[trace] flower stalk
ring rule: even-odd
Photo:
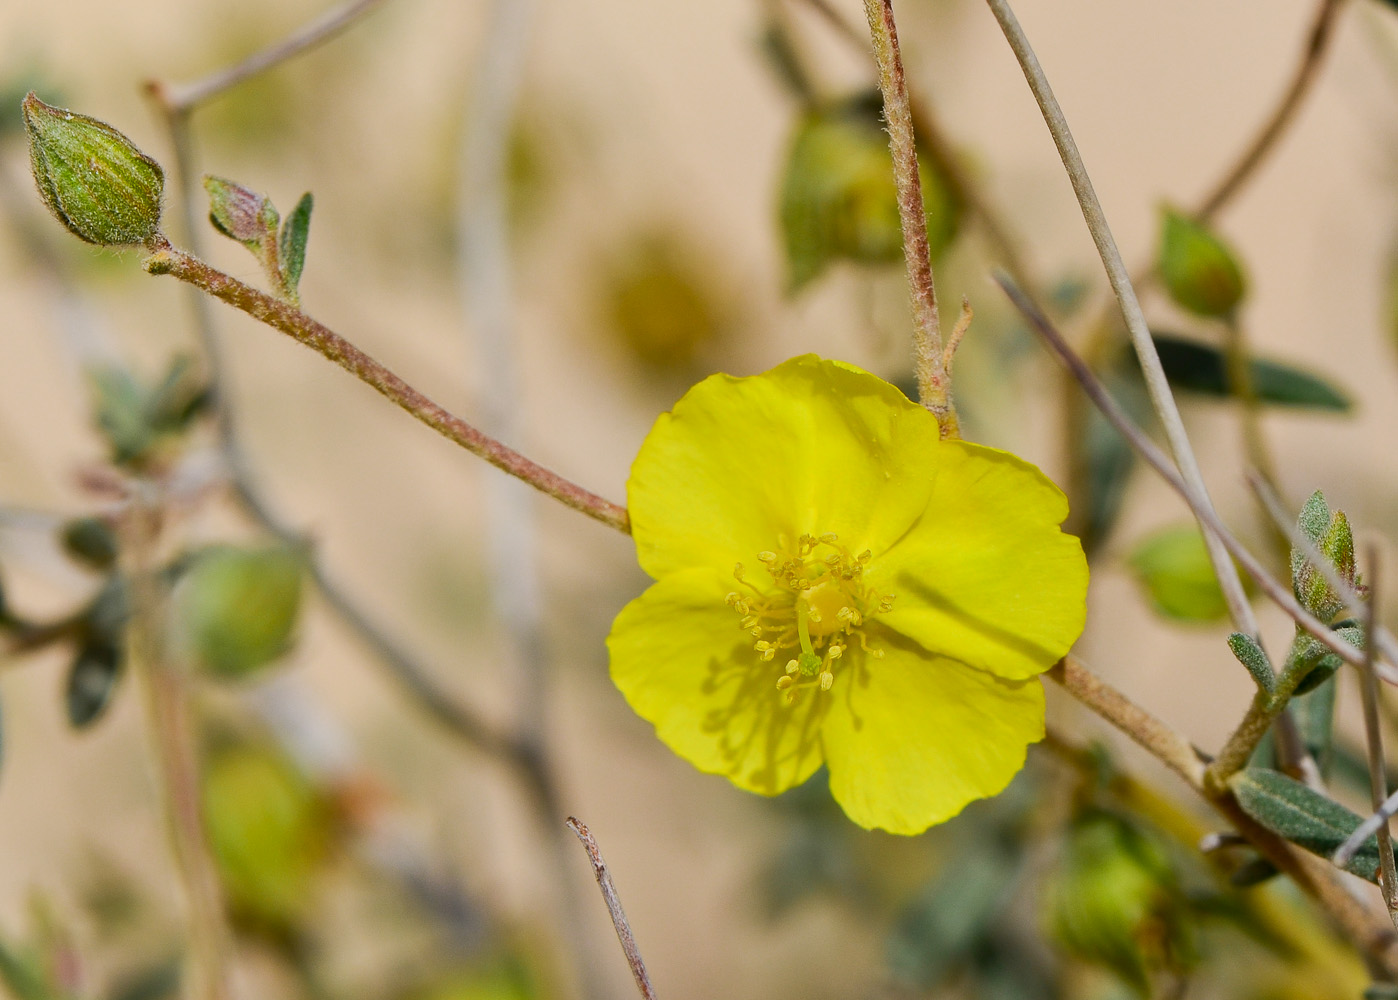
[[[349,341],[288,303],[264,293],[172,246],[162,235],[148,245],[152,252],[143,265],[150,274],[169,274],[198,287],[214,297],[287,334],[341,366],[443,436],[505,472],[524,481],[571,508],[623,533],[631,531],[626,509],[587,490],[518,453],[440,406]]]
[[[921,403],[936,417],[943,438],[960,438],[960,431],[943,347],[910,104],[891,0],[864,0],[878,65],[885,120],[889,133],[914,319],[914,366]]]

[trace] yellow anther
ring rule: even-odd
[[[819,680],[819,686],[822,691],[828,691],[833,684],[834,678],[833,673],[826,671],[821,674]]]
[[[740,599],[740,595],[736,592],[729,592],[724,599],[727,606],[734,606]]]
[[[834,660],[840,658],[844,651],[845,647],[843,646],[832,644],[829,649],[828,654],[830,660]]]
[[[756,616],[749,616],[741,620],[740,627],[746,629],[750,629],[759,622]]]
[[[745,570],[743,563],[739,562],[735,564],[733,573],[734,577],[741,582],[743,579]]]
[[[757,554],[758,561],[765,563],[771,563],[776,562],[778,558],[777,554],[769,550],[765,550]]]
[[[799,661],[796,659],[791,659],[786,666],[786,675],[793,675],[799,672]]]
[[[837,553],[827,556],[824,560],[825,564],[832,567],[838,565],[842,560],[842,556]]]
[[[784,691],[792,687],[794,683],[792,676],[782,676],[777,680],[776,685],[778,690]]]
[[[838,536],[834,533],[827,533],[820,536],[819,540],[827,544],[833,544],[837,542]]]
[[[752,637],[756,639],[760,639],[763,634],[763,630],[759,627],[755,628],[751,628],[749,633]]]
[[[872,559],[872,554],[870,550],[866,549],[858,555],[857,562],[861,565],[868,563]]]

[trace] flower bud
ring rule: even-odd
[[[200,666],[216,676],[231,679],[246,677],[283,654],[289,647],[300,608],[302,556],[290,547],[246,549],[216,545],[198,554],[177,587],[172,607],[174,633]]]
[[[107,124],[87,116],[45,105],[31,91],[21,104],[30,148],[32,170],[38,190],[50,211],[70,231],[87,242],[107,246],[145,243],[158,233],[164,176],[160,165],[140,151],[127,137]]]
[[[1163,224],[1159,260],[1161,276],[1172,299],[1186,310],[1205,317],[1224,318],[1231,316],[1246,292],[1244,277],[1232,251],[1208,229],[1173,209],[1166,208],[1163,213]]]
[[[1126,819],[1104,811],[1089,810],[1075,819],[1067,835],[1064,854],[1046,892],[1050,930],[1062,947],[1078,959],[1109,969],[1143,996],[1149,995],[1151,974],[1162,969],[1177,970],[1189,964],[1192,957],[1185,912],[1186,904],[1173,868],[1162,846]]]

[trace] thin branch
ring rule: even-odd
[[[946,371],[914,132],[904,72],[892,7],[892,0],[864,0],[879,70],[884,116],[889,134],[909,285],[914,317],[914,365],[921,402],[938,420],[942,437],[959,437],[959,424]]]
[[[1148,390],[1181,474],[1206,510],[1214,512],[1203,478],[1130,278],[1067,123],[1043,71],[1007,0],[986,0],[1020,64],[1060,154],[1132,338]],[[1236,627],[1252,637],[1259,636],[1256,621],[1236,570],[1214,530],[1199,517],[1213,567]]]
[[[919,143],[933,160],[956,200],[963,204],[978,221],[986,237],[1000,258],[1001,265],[1023,286],[1032,290],[1039,288],[1039,283],[1027,266],[1019,242],[1011,233],[1011,227],[991,204],[972,177],[964,168],[930,101],[910,92],[909,103],[913,127]],[[837,34],[861,55],[868,56],[869,36],[832,6],[827,0],[802,0],[805,4],[821,16]]]
[[[352,0],[329,10],[279,42],[256,53],[239,63],[185,84],[172,84],[153,81],[147,85],[154,91],[158,91],[160,100],[172,110],[186,112],[228,90],[247,79],[271,68],[327,40],[379,5],[384,0]]]
[[[171,246],[162,237],[152,247],[144,266],[152,274],[169,274],[194,285],[256,319],[283,332],[341,366],[440,434],[505,472],[523,480],[567,506],[626,534],[631,529],[625,508],[599,496],[537,464],[444,409],[341,336],[295,308],[264,293]]]
[[[1370,591],[1365,620],[1366,633],[1364,662],[1360,672],[1360,685],[1362,698],[1372,805],[1376,811],[1380,809],[1388,795],[1386,770],[1378,712],[1378,683],[1374,667],[1376,648],[1374,637],[1379,605],[1378,576],[1379,559],[1377,549],[1371,546],[1367,560]],[[1379,831],[1380,887],[1385,905],[1394,924],[1398,930],[1398,873],[1395,864],[1391,834],[1386,820]]]
[[[571,815],[566,822],[567,827],[573,831],[585,848],[592,866],[594,875],[610,914],[617,935],[641,996],[647,1000],[655,1000],[655,994],[610,874],[594,838],[586,826]]]
[[[1279,103],[1235,164],[1203,199],[1193,215],[1198,222],[1207,222],[1231,200],[1253,175],[1287,130],[1312,87],[1328,50],[1336,17],[1345,0],[1321,0],[1300,60]]]
[[[1321,861],[1301,853],[1295,847],[1260,825],[1244,812],[1226,786],[1216,787],[1206,780],[1191,780],[1193,767],[1186,762],[1194,750],[1188,742],[1080,664],[1067,658],[1049,674],[1103,719],[1116,726],[1182,776],[1209,804],[1232,824],[1235,830],[1304,892],[1313,897],[1348,940],[1352,942],[1390,975],[1398,974],[1398,936],[1385,924],[1379,924],[1361,902],[1351,895],[1334,870]]]
[[[1067,655],[1046,674],[1062,686],[1079,701],[1124,733],[1181,777],[1197,791],[1203,791],[1204,767],[1199,752],[1184,736],[1134,703],[1126,696],[1086,668],[1075,656]]]

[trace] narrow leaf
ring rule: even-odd
[[[1280,406],[1336,412],[1348,412],[1353,404],[1344,392],[1325,379],[1284,362],[1254,357],[1250,362],[1251,384],[1259,402]],[[1153,333],[1152,337],[1169,381],[1177,389],[1220,398],[1232,395],[1224,354],[1219,349],[1196,340],[1165,333]]]
[[[1269,660],[1265,652],[1254,638],[1243,633],[1236,632],[1229,635],[1227,642],[1234,655],[1246,668],[1262,690],[1270,694],[1275,688],[1275,675]]]
[[[119,646],[101,641],[89,644],[81,649],[70,669],[66,685],[65,702],[69,723],[75,728],[80,729],[90,725],[99,719],[110,704],[120,677],[123,660]]]
[[[1218,585],[1204,540],[1195,525],[1168,527],[1138,544],[1129,557],[1129,565],[1148,593],[1155,610],[1166,617],[1187,622],[1212,622],[1224,619],[1228,612],[1227,603]]]
[[[1308,851],[1328,859],[1360,825],[1362,818],[1343,806],[1280,772],[1258,768],[1246,768],[1230,780],[1230,786],[1241,808],[1262,826]],[[1345,869],[1372,882],[1377,882],[1378,844],[1375,836],[1367,841]]]
[[[279,238],[279,251],[282,287],[292,302],[299,302],[299,282],[303,273],[311,212],[313,207],[312,193],[306,192],[286,218],[282,226]]]

